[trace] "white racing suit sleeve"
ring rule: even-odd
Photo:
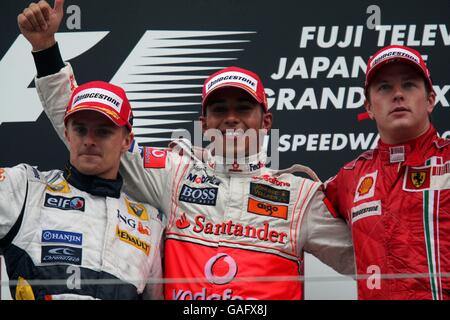
[[[301,237],[300,244],[306,252],[310,253],[324,263],[328,265],[341,274],[354,275],[355,271],[354,252],[350,227],[339,217],[335,218],[330,212],[324,201],[325,195],[320,188],[312,198],[307,208],[300,227],[300,233]]]
[[[64,135],[64,117],[67,106],[69,102],[72,91],[76,87],[76,83],[71,66],[68,62],[66,66],[57,73],[47,76],[35,79],[36,88],[44,110],[61,140],[67,145]]]
[[[27,168],[23,165],[18,165],[11,168],[1,168],[0,171],[0,240],[4,238],[8,233],[17,221],[17,220],[20,215],[26,199],[27,181]]]

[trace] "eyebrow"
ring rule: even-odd
[[[104,128],[112,128],[116,126],[112,123],[106,122],[105,123],[97,124],[97,126]],[[76,120],[72,120],[72,125],[79,126],[85,126],[88,125],[84,122],[80,122]]]
[[[220,103],[225,102],[226,99],[224,98],[213,98],[207,103],[210,105],[216,103]],[[239,102],[256,102],[250,98],[243,97],[236,100]]]
[[[421,76],[419,75],[414,74],[416,73],[410,73],[412,74],[407,74],[407,75],[402,77],[401,79],[402,81],[409,80],[421,79]],[[373,80],[373,83],[385,83],[390,81],[384,77],[378,77]]]

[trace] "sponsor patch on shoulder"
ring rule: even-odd
[[[378,200],[377,201],[373,201],[364,203],[354,207],[351,210],[351,218],[352,224],[361,219],[371,216],[377,215],[381,215],[382,212],[381,207],[381,202],[382,201]]]
[[[162,149],[150,147],[144,147],[143,152],[144,169],[145,168],[165,168],[166,165],[166,161],[167,151]]]

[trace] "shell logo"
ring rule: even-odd
[[[360,196],[367,194],[369,192],[373,185],[374,181],[373,177],[369,177],[366,177],[361,183],[358,189],[358,192]]]

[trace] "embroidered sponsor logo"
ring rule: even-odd
[[[265,163],[259,162],[256,164],[249,164],[249,170],[251,171],[255,171],[260,169],[266,166],[263,164]]]
[[[206,220],[205,216],[201,215],[195,216],[195,226],[191,229],[196,233],[220,235],[228,235],[238,239],[241,238],[249,238],[258,239],[267,242],[286,244],[287,233],[278,231],[271,228],[268,221],[263,222],[262,226],[247,225],[235,223],[231,220],[224,222],[215,224]]]
[[[46,193],[45,195],[45,199],[44,206],[47,207],[59,209],[64,210],[71,210],[80,211],[84,212],[85,208],[85,202],[84,198],[80,197],[74,197],[70,198],[59,196],[53,195]]]
[[[107,105],[117,111],[117,113],[120,113],[122,107],[123,99],[117,95],[110,91],[99,88],[93,88],[91,89],[86,89],[81,91],[73,98],[72,107],[69,111],[76,109],[86,103],[96,103],[96,102]],[[102,108],[106,110],[108,109]]]
[[[382,201],[378,200],[377,201],[373,201],[364,203],[360,205],[356,206],[351,209],[352,223],[353,223],[363,218],[376,215],[381,215],[382,210],[381,209],[381,202]]]
[[[149,147],[144,147],[143,151],[143,155],[144,167],[147,168],[165,168],[166,162],[167,151],[165,150]]]
[[[279,202],[289,204],[290,196],[290,192],[289,190],[285,190],[274,188],[273,187],[261,184],[254,183],[250,183],[250,194],[258,197],[262,199],[268,200],[274,202]]]
[[[184,184],[179,195],[179,200],[185,202],[203,205],[214,206],[216,205],[216,201],[218,192],[218,188],[195,188],[188,186]]]
[[[144,221],[149,221],[149,215],[147,209],[143,204],[139,203],[132,202],[126,198],[125,197],[125,202],[127,206],[127,209],[128,213]]]
[[[450,189],[450,181],[449,177],[450,173],[450,161],[442,164],[442,159],[438,157],[439,164],[417,167],[407,167],[404,178],[403,185],[403,189],[410,192],[421,192],[425,190],[443,190]]]
[[[65,246],[41,246],[41,263],[63,263],[81,265],[82,257],[82,249],[73,247]]]
[[[242,169],[240,169],[240,165],[237,163],[233,163],[231,169],[230,167],[229,171],[234,172],[242,172]]]
[[[445,175],[450,173],[450,161],[449,161],[442,165],[434,166],[432,168],[432,175],[434,176],[438,176]]]
[[[366,177],[361,183],[358,189],[359,196],[366,195],[371,189],[373,185],[374,181],[372,177]]]
[[[379,63],[387,59],[399,57],[406,58],[416,63],[416,64],[420,64],[420,61],[418,57],[412,53],[406,50],[399,48],[392,48],[381,53],[379,56],[375,57],[371,63],[371,68],[372,68]]]
[[[205,85],[206,89],[206,94],[212,89],[219,86],[223,83],[234,82],[239,83],[245,86],[251,88],[255,93],[257,88],[257,80],[249,75],[239,72],[226,72],[216,76],[209,80],[207,84]]]
[[[376,171],[365,175],[361,177],[359,181],[356,189],[355,192],[354,202],[369,198],[374,196],[377,176],[378,171]]]
[[[253,213],[260,215],[268,216],[276,218],[279,218],[287,220],[288,212],[288,206],[280,205],[276,205],[265,202],[258,201],[252,198],[248,198],[248,206],[247,211]]]
[[[190,226],[190,222],[187,220],[186,215],[185,213],[182,213],[180,217],[176,221],[176,225],[178,229],[184,229]]]
[[[50,242],[55,243],[64,243],[78,245],[82,245],[82,234],[80,233],[69,232],[56,230],[43,230],[42,233],[42,237],[41,239],[42,243]]]
[[[150,244],[130,234],[126,231],[121,229],[117,226],[116,227],[116,234],[120,240],[125,242],[125,243],[129,244],[142,251],[148,256],[150,251]]]
[[[140,233],[144,235],[150,235],[150,229],[146,226],[141,223],[141,221],[137,221],[123,214],[118,210],[117,211],[117,216],[120,224],[120,222],[122,222],[133,229],[137,230]]]
[[[430,182],[430,177],[429,170],[422,170],[418,171],[412,170],[410,173],[410,181],[413,186],[418,189],[421,188],[429,188]]]
[[[200,184],[208,183],[216,185],[220,185],[220,180],[213,176],[209,176],[207,175],[205,176],[189,173],[187,180]]]
[[[261,176],[255,176],[251,178],[257,180],[262,180],[267,182],[276,186],[289,187],[290,185],[290,183],[289,182],[279,181],[277,177],[268,175],[269,174],[265,174]]]
[[[67,182],[65,180],[61,182],[56,184],[48,184],[46,189],[49,191],[53,192],[66,193],[70,193],[70,188]]]

